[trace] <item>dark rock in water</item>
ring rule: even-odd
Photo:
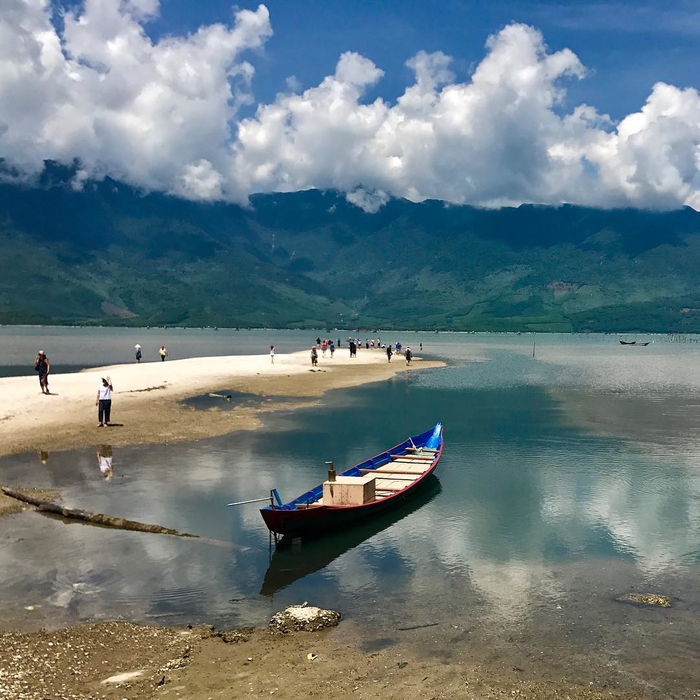
[[[308,605],[306,602],[301,605],[291,606],[273,616],[268,626],[270,630],[284,634],[296,631],[316,631],[337,625],[341,618],[341,613]]]
[[[616,599],[619,602],[630,603],[635,604],[668,608],[672,606],[671,602],[668,596],[648,593],[630,593],[623,594],[623,595]]]

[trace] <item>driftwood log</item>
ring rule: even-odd
[[[36,507],[38,511],[56,514],[68,518],[107,527],[129,530],[186,537],[199,537],[195,535],[156,525],[143,523],[122,518],[99,513],[93,513],[82,510],[63,507],[54,503],[33,497],[11,488],[2,486],[2,492],[8,496]]]

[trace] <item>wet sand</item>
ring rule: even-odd
[[[470,658],[468,653],[447,662],[432,658],[419,658],[398,647],[370,651],[343,642],[343,624],[330,631],[281,635],[262,630],[218,633],[209,627],[173,628],[134,625],[122,622],[110,622],[56,631],[27,634],[0,633],[0,697],[31,699],[54,698],[99,698],[141,700],[156,698],[185,698],[195,700],[264,697],[299,700],[311,697],[420,700],[430,699],[511,698],[589,700],[617,699],[642,700],[653,696],[641,692],[625,693],[592,681],[586,685],[564,679],[536,680],[525,668],[497,667],[481,662],[482,653]]]

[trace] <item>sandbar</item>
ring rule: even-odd
[[[346,352],[336,351],[334,358],[319,356],[318,367],[312,368],[307,350],[288,354],[277,354],[273,364],[268,355],[203,357],[161,362],[137,363],[94,368],[75,373],[51,374],[49,378],[50,395],[41,394],[37,376],[0,377],[0,455],[37,450],[52,451],[86,447],[107,441],[114,446],[193,440],[261,426],[260,413],[280,408],[273,400],[260,407],[242,407],[231,410],[196,410],[182,403],[183,399],[212,392],[233,391],[273,397],[298,397],[298,402],[284,402],[284,409],[313,404],[325,391],[388,379],[397,372],[444,365],[415,358],[409,367],[400,356],[389,363],[382,350],[361,350],[354,359]],[[95,400],[102,377],[109,377],[113,385],[112,427],[98,428]]]

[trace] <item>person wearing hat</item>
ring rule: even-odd
[[[98,406],[98,427],[103,427],[103,425],[110,425],[112,396],[113,387],[109,376],[102,378],[102,384],[99,388],[97,393],[95,405]]]
[[[135,354],[136,362],[139,364],[142,358],[142,354],[141,345],[136,343],[135,348]]]
[[[39,350],[35,360],[35,369],[39,374],[39,381],[42,393],[49,395],[48,378],[50,371],[50,363],[44,351],[45,350]]]

